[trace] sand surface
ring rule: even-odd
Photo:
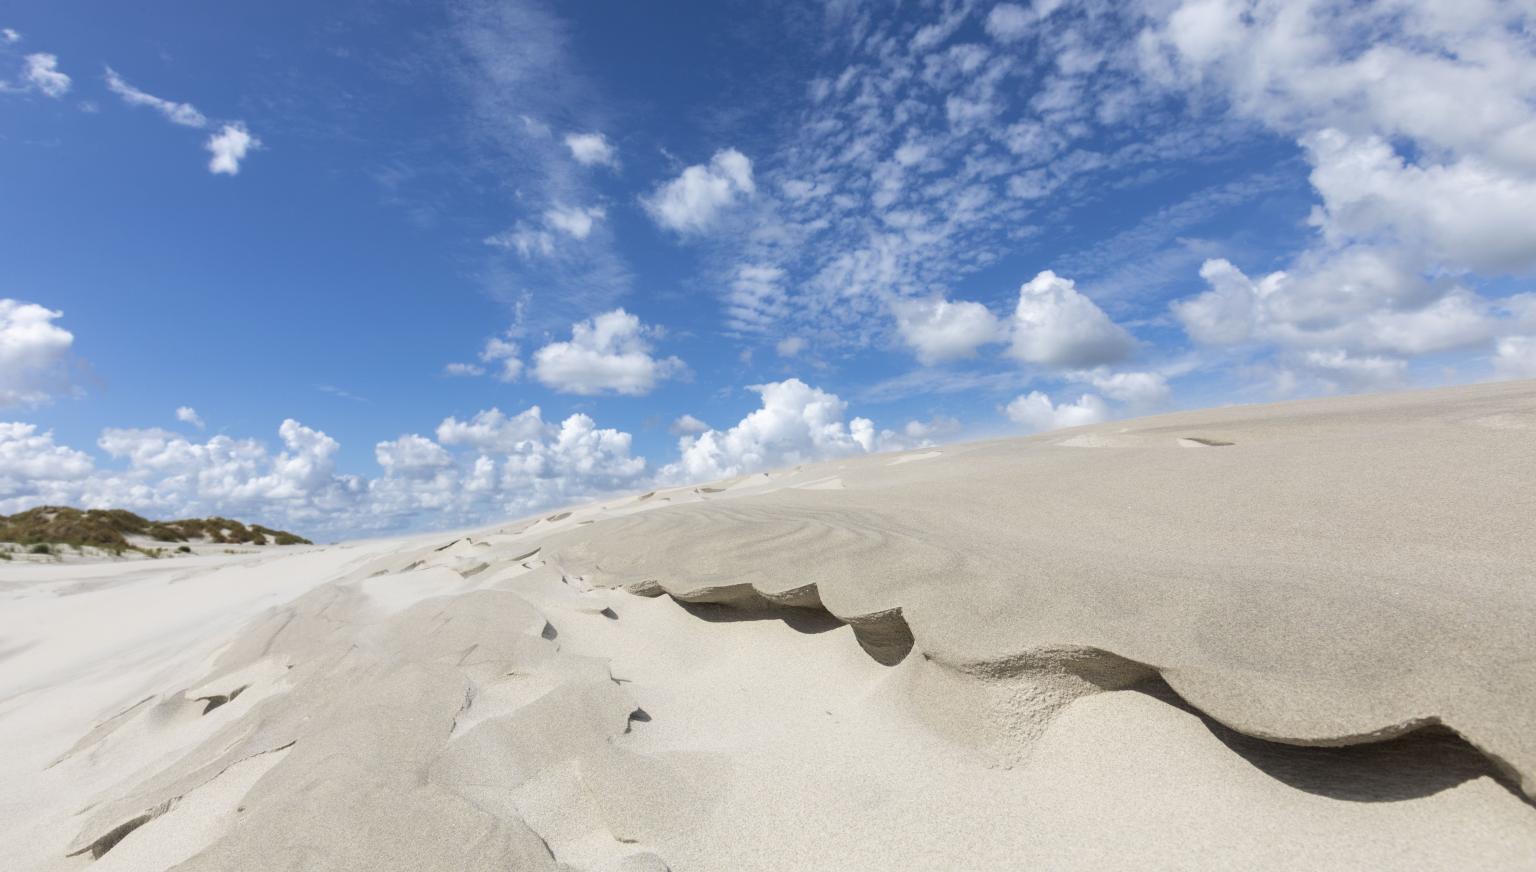
[[[481,530],[248,555],[121,563],[0,566],[0,856],[15,870],[827,870],[1536,868],[1536,381],[1182,413],[1017,439],[847,460],[616,499]]]

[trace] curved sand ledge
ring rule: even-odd
[[[653,583],[684,600],[726,600],[747,589],[775,602],[787,591],[813,590],[832,614],[852,623],[900,609],[925,656],[961,671],[984,671],[1023,652],[1056,646],[1098,649],[1154,669],[1189,702],[1241,733],[1276,741],[1325,746],[1381,740],[1427,725],[1445,724],[1479,747],[1536,797],[1536,669],[1523,641],[1536,624],[1536,382],[1202,411],[1105,425],[1031,439],[950,447],[938,458],[896,466],[879,457],[834,464],[844,488],[830,491],[783,488],[721,504],[688,505],[609,522],[591,531],[564,561],[606,584]]]
[[[670,596],[679,602],[712,604],[759,612],[781,608],[815,610],[849,626],[856,642],[873,660],[889,667],[914,654],[951,674],[950,681],[1018,682],[1012,693],[1022,698],[1023,704],[1001,713],[978,710],[966,712],[945,711],[945,719],[953,721],[959,713],[972,742],[990,732],[995,750],[1008,762],[1029,751],[1020,735],[1040,736],[1054,715],[1079,698],[1094,693],[1163,684],[1159,695],[1254,739],[1306,747],[1343,747],[1389,741],[1416,731],[1445,727],[1452,736],[1488,759],[1515,792],[1521,789],[1520,773],[1498,755],[1478,745],[1435,716],[1425,716],[1360,733],[1335,736],[1286,736],[1267,733],[1260,727],[1242,725],[1234,715],[1208,711],[1190,698],[1199,692],[1197,683],[1180,690],[1181,681],[1150,664],[1140,663],[1102,649],[1069,645],[1052,645],[980,661],[944,662],[926,654],[905,620],[900,606],[868,614],[839,615],[824,609],[815,584],[780,593],[759,591],[749,585],[705,587],[673,591],[665,582],[649,579],[625,585],[625,589],[639,596]],[[952,706],[957,702],[951,697],[944,702]]]
[[[606,870],[1044,868],[1536,867],[1536,812],[1514,781],[1530,789],[1533,665],[1524,648],[1533,619],[1529,446],[1536,435],[1536,383],[1173,415],[1040,437],[841,462],[610,501],[475,533],[356,543],[277,557],[19,569],[0,583],[0,852],[14,868],[104,870],[297,868]]]

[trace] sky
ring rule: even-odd
[[[0,513],[46,504],[128,508],[156,518],[221,514],[332,539],[487,523],[611,493],[727,477],[814,460],[1029,433],[1169,410],[1536,376],[1536,17],[1534,0],[1036,0],[1029,2],[544,3],[531,0],[226,4],[106,4],[56,0],[0,6]]]

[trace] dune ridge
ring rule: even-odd
[[[1531,728],[1536,671],[1522,644],[1536,620],[1532,579],[1530,434],[1536,430],[1536,382],[1185,413],[1022,439],[925,450],[916,464],[876,455],[606,501],[478,531],[363,542],[269,557],[191,557],[170,568],[151,564],[26,566],[0,582],[0,744],[0,851],[23,868],[104,870],[301,868],[594,870],[1048,868],[1536,867]]]

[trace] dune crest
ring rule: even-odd
[[[267,558],[187,558],[171,569],[150,564],[26,566],[0,582],[0,741],[13,751],[0,766],[0,853],[31,869],[217,870],[286,868],[619,870],[1019,868],[1531,867],[1536,856],[1536,664],[1529,658],[1536,479],[1524,422],[1536,422],[1536,382],[1426,392],[1183,413],[1024,439],[950,446],[910,464],[875,456],[579,507],[481,531],[362,542]]]

